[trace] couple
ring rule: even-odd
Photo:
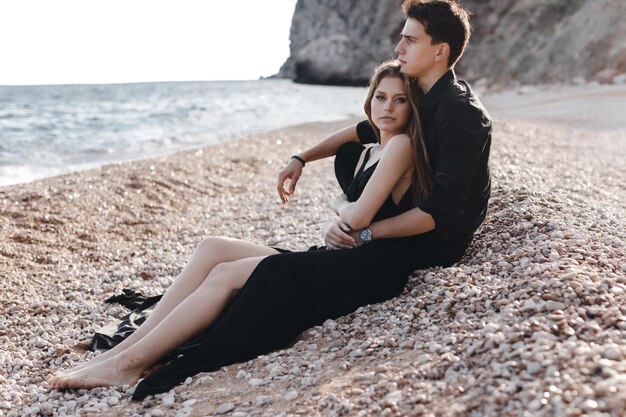
[[[325,247],[314,247],[302,252],[292,252],[228,238],[206,238],[199,244],[191,258],[145,322],[131,335],[111,350],[50,380],[50,387],[58,389],[136,384],[145,369],[194,336],[203,335],[199,346],[149,375],[137,385],[133,400],[168,390],[194,374],[250,359],[289,344],[305,329],[356,310],[360,306],[390,299],[401,293],[412,271],[437,265],[447,266],[459,261],[485,216],[490,190],[488,161],[491,137],[491,119],[467,84],[457,79],[452,68],[463,52],[470,35],[468,13],[452,0],[405,0],[402,6],[406,20],[397,49],[398,61],[382,63],[372,78],[364,107],[368,120],[341,130],[291,160],[278,176],[278,193],[284,203],[294,191],[305,164],[334,154],[336,177],[344,193],[333,203],[340,220],[323,225]]]

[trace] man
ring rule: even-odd
[[[492,122],[486,111],[467,83],[456,78],[453,68],[465,49],[470,36],[469,14],[456,2],[447,0],[405,0],[402,6],[406,19],[401,39],[395,50],[404,73],[416,79],[422,94],[419,98],[421,119],[429,160],[433,175],[433,186],[430,196],[417,207],[398,216],[373,223],[365,229],[356,231],[339,222],[325,228],[325,240],[328,245],[344,248],[359,246],[373,239],[402,237],[424,234],[423,241],[416,250],[416,256],[425,258],[420,264],[424,267],[454,263],[462,257],[476,230],[485,218],[490,191],[489,158]],[[366,121],[336,132],[317,145],[294,157],[279,174],[277,187],[281,200],[285,203],[294,191],[303,170],[304,163],[334,155],[340,147],[357,136],[362,143],[376,142],[376,137]],[[290,180],[289,189],[285,189],[286,180]]]

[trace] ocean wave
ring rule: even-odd
[[[52,175],[114,162],[160,155],[219,142],[254,133],[306,122],[338,120],[361,113],[365,88],[309,86],[295,84],[287,80],[261,80],[257,81],[224,82],[151,83],[118,85],[88,85],[21,87],[0,87],[4,113],[0,113],[0,141],[5,148],[12,150],[0,158],[0,184],[5,185],[30,181]]]

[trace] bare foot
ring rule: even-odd
[[[110,358],[116,354],[111,354],[111,349],[102,353],[87,361],[74,366],[68,369],[61,370],[57,370],[54,374],[56,376],[67,375],[65,374],[73,373],[80,370],[94,365]]]
[[[66,389],[91,388],[107,386],[135,385],[141,375],[141,369],[135,369],[124,367],[116,357],[109,359],[69,373],[59,376],[53,377],[49,380],[49,384],[52,389]]]

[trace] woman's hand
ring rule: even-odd
[[[282,203],[287,203],[290,197],[295,191],[296,185],[302,174],[303,166],[301,162],[293,158],[283,169],[279,174],[277,186],[277,190]],[[285,185],[288,179],[289,181],[289,188],[285,190]]]
[[[332,207],[336,214],[339,214],[339,210],[346,205],[350,203],[348,199],[346,194],[340,194],[335,200],[332,205]]]
[[[349,234],[354,232],[350,229],[348,225],[340,221],[326,222],[322,228],[322,233],[325,244],[330,247],[338,249],[349,249],[357,247],[357,241]]]

